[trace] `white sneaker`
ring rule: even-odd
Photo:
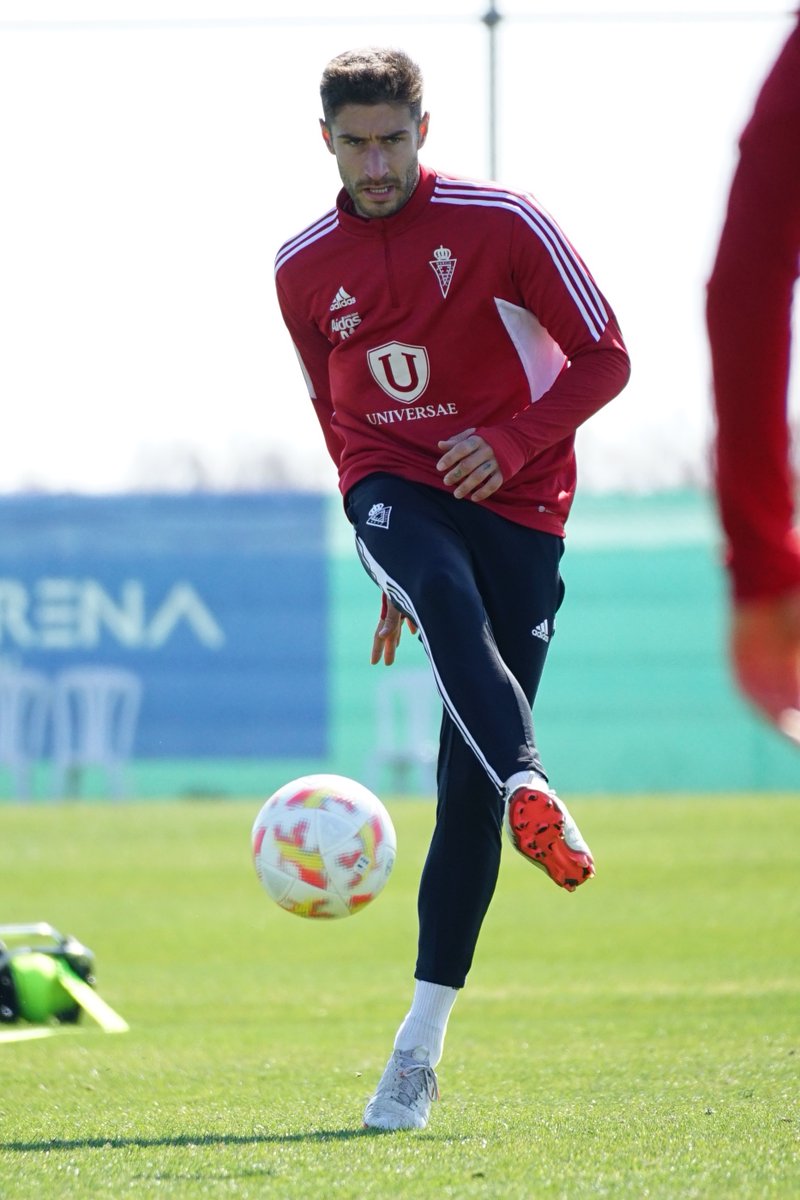
[[[367,1104],[363,1120],[363,1127],[389,1131],[409,1129],[422,1129],[427,1126],[432,1101],[439,1098],[436,1074],[430,1065],[429,1054],[423,1046],[411,1051],[395,1050],[389,1060],[374,1095]]]

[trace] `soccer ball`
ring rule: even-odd
[[[342,776],[321,774],[302,777],[279,788],[263,805],[252,828],[252,850],[257,876],[269,896],[287,911],[308,918],[335,918],[353,915],[372,901],[383,890],[395,862],[396,834],[388,813],[379,799],[363,785]]]

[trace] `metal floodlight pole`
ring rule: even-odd
[[[488,140],[489,178],[493,180],[497,178],[497,63],[496,34],[497,28],[502,18],[496,7],[495,0],[490,0],[489,8],[481,19],[487,28],[489,41],[488,102],[488,119],[489,123]]]

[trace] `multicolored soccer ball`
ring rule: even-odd
[[[396,856],[396,833],[386,808],[370,790],[353,780],[339,775],[307,775],[282,786],[263,804],[252,829],[252,852],[259,880],[270,897],[285,910],[307,918],[338,918],[353,915],[374,900],[386,885]]]

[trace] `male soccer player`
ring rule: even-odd
[[[727,213],[707,294],[707,315],[717,419],[716,482],[719,508],[729,547],[728,563],[732,588],[731,658],[740,687],[757,709],[800,746],[800,535],[794,520],[794,489],[787,410],[792,305],[800,252],[800,26],[798,22],[766,80],[740,143],[740,157],[729,195]]]
[[[497,881],[503,823],[515,848],[569,892],[594,874],[593,858],[565,805],[551,789],[536,747],[531,712],[563,591],[559,570],[564,529],[575,486],[574,436],[577,427],[623,388],[630,365],[614,316],[580,258],[552,219],[531,196],[438,173],[417,160],[428,130],[419,69],[403,52],[375,48],[342,54],[327,65],[322,78],[322,136],[344,183],[334,208],[280,248],[275,266],[279,300],[332,458],[363,565],[382,591],[382,612],[373,640],[372,661],[392,664],[404,620],[423,641],[444,706],[439,755],[436,823],[419,890],[419,942],[414,995],[383,1076],[364,1114],[365,1126],[381,1129],[423,1128],[427,1123],[450,1010],[470,968],[478,934]]]

